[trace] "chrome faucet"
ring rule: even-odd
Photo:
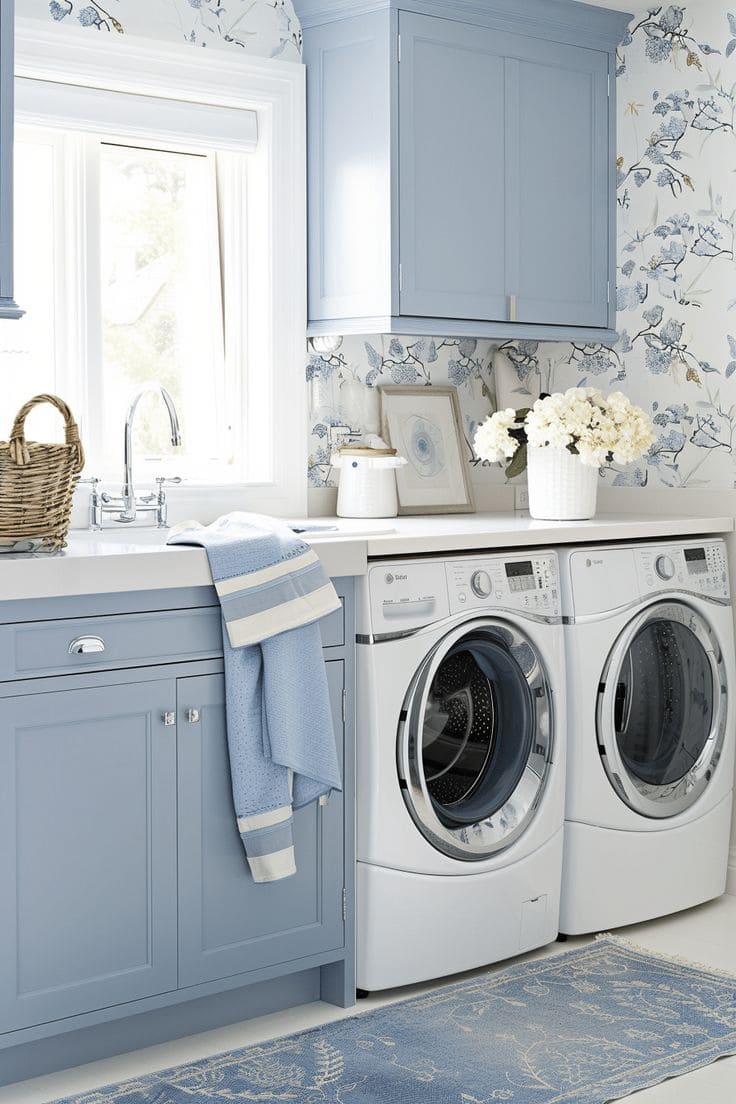
[[[97,488],[99,479],[85,480],[93,485],[90,501],[90,526],[93,530],[102,528],[104,516],[108,514],[114,515],[113,520],[121,524],[129,524],[135,521],[139,513],[155,513],[157,526],[164,529],[167,525],[167,506],[165,484],[178,484],[182,482],[180,477],[167,478],[157,477],[158,492],[136,497],[133,483],[132,460],[132,432],[135,413],[140,400],[145,394],[152,393],[160,394],[169,415],[172,446],[180,446],[182,442],[177,412],[171,394],[161,384],[150,382],[143,385],[131,401],[126,415],[124,438],[124,481],[120,496],[112,496],[106,492],[99,494]]]
[[[116,520],[121,523],[131,522],[136,519],[136,507],[150,504],[149,495],[137,503],[133,486],[132,465],[132,432],[134,417],[140,399],[147,393],[159,393],[165,403],[170,422],[172,446],[181,446],[182,442],[177,412],[171,395],[164,387],[156,383],[146,383],[134,397],[131,402],[126,415],[124,438],[124,481],[122,491],[123,508]]]

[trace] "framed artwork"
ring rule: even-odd
[[[381,391],[381,418],[383,435],[408,463],[396,472],[400,515],[473,512],[475,508],[465,455],[460,409],[457,391],[454,387],[400,386],[382,386]]]

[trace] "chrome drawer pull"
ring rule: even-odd
[[[200,710],[195,708],[190,708],[187,712],[186,716],[189,723],[194,724],[198,723],[200,720]]]
[[[101,653],[105,651],[105,644],[104,640],[96,636],[83,636],[74,639],[69,645],[68,650],[68,654],[72,655]]]

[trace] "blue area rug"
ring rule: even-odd
[[[66,1099],[56,1104],[212,1104],[242,1102],[291,1102],[295,1104],[489,1104],[500,1101],[520,1104],[603,1104],[736,1052],[736,978],[715,974],[647,953],[618,940],[603,938],[592,945],[503,969],[334,1024]]]

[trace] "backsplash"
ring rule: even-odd
[[[453,383],[459,387],[469,458],[473,431],[498,392],[499,405],[523,405],[540,390],[563,389],[577,384],[622,390],[652,414],[658,436],[649,456],[637,465],[604,472],[609,485],[734,489],[736,482],[736,176],[731,167],[736,163],[736,18],[719,3],[706,1],[697,7],[651,5],[633,20],[629,36],[620,48],[618,72],[618,344],[612,349],[563,343],[505,343],[498,357],[491,341],[349,337],[332,357],[310,357],[307,372],[314,400],[308,476],[312,487],[334,485],[327,446],[328,424],[343,422],[339,407],[340,381],[358,379],[372,386],[388,383]],[[504,479],[498,466],[491,466],[481,476],[493,484]]]
[[[92,33],[110,34],[111,44],[119,33],[167,40],[184,41],[200,47],[235,48],[254,55],[296,61],[301,58],[301,31],[291,0],[233,0],[225,5],[217,0],[50,0],[16,0],[16,13],[23,17],[49,19],[60,24],[77,26]]]

